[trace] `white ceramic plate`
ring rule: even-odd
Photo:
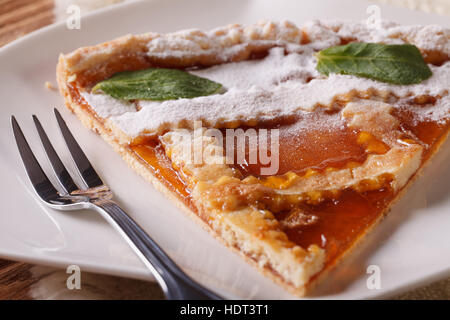
[[[44,89],[44,81],[55,83],[55,68],[59,52],[68,52],[79,47],[98,43],[129,33],[142,33],[148,31],[169,32],[185,28],[208,29],[231,23],[254,23],[262,18],[278,20],[287,18],[299,24],[313,18],[366,20],[368,3],[361,1],[254,1],[230,0],[224,1],[198,0],[186,1],[147,1],[115,6],[84,17],[81,23],[81,30],[68,30],[64,23],[45,28],[6,46],[0,50],[0,172],[2,179],[0,183],[0,257],[62,267],[72,264],[79,265],[82,270],[146,279],[153,278],[123,240],[94,212],[60,213],[42,206],[33,195],[21,164],[10,127],[10,115],[15,115],[47,172],[49,168],[37,139],[31,119],[31,114],[38,114],[64,161],[72,168],[52,114],[52,107],[58,107],[79,142],[104,180],[116,194],[116,199],[187,272],[199,281],[228,297],[245,298],[293,298],[290,294],[261,275],[239,257],[227,249],[178,210],[161,194],[135,174],[115,152],[95,134],[82,127],[79,121],[63,107],[63,100],[56,91]],[[317,298],[367,298],[385,296],[450,274],[450,197],[447,196],[450,184],[450,171],[446,162],[450,148],[448,143],[428,171],[424,179],[420,179],[383,222],[348,261],[336,270],[316,292]],[[417,24],[436,23],[449,26],[450,19],[396,8],[381,6],[381,17],[402,23]],[[366,285],[366,267],[373,264],[381,267],[381,290],[369,290]]]

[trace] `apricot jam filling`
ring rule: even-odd
[[[269,126],[258,126],[258,128],[273,129],[279,129],[279,167],[277,175],[283,175],[289,172],[293,172],[299,174],[303,174],[307,169],[322,170],[330,167],[339,168],[344,166],[349,162],[364,162],[367,156],[364,146],[358,143],[358,132],[347,127],[344,121],[340,119],[340,114],[336,112],[318,111],[317,112],[301,113],[294,118],[284,122]],[[258,163],[251,164],[247,163],[241,164],[236,164],[235,167],[242,173],[244,177],[251,175],[259,177],[263,166],[258,160]]]
[[[157,178],[168,188],[173,192],[191,209],[195,209],[190,196],[190,191],[180,172],[174,169],[170,160],[167,156],[162,144],[157,139],[147,140],[145,144],[130,146],[131,150],[146,164]]]
[[[448,130],[449,126],[449,121],[434,121],[427,117],[419,116],[431,112],[436,103],[438,98],[431,96],[425,95],[399,102],[398,106],[394,111],[394,116],[399,119],[401,128],[406,137],[412,137],[425,144],[427,150],[432,148]]]
[[[337,198],[324,201],[316,205],[311,205],[304,203],[299,205],[297,211],[286,211],[275,214],[275,218],[280,222],[283,229],[291,241],[304,248],[312,244],[318,245],[326,250],[326,265],[331,264],[355,242],[380,216],[393,198],[394,194],[390,188],[383,188],[378,190],[360,193],[353,190],[344,190]],[[297,222],[293,219],[300,215],[304,218],[302,220],[311,221],[310,223]]]
[[[349,128],[345,120],[341,118],[341,114],[336,110],[328,110],[320,108],[313,112],[302,112],[280,122],[270,123],[259,123],[255,129],[279,129],[279,168],[276,176],[285,176],[290,173],[301,175],[327,170],[338,169],[363,163],[369,154],[384,154],[390,149],[387,145],[373,137],[370,133]],[[257,163],[236,163],[232,165],[241,172],[244,177],[252,176],[261,177],[261,170],[264,166],[258,159]],[[249,150],[247,145],[245,158],[249,159]],[[274,180],[272,176],[267,179]]]

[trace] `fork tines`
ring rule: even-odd
[[[74,181],[55,150],[37,116],[32,116],[34,122],[39,136],[48,159],[55,174],[66,194],[69,194],[80,189],[92,188],[98,187],[103,185],[103,183],[70,131],[58,110],[55,107],[54,111],[62,135],[68,148],[72,158],[85,186],[83,188],[79,188]],[[56,189],[52,184],[43,170],[31,149],[15,117],[12,115],[11,120],[15,139],[28,176],[34,188],[40,197],[46,202],[50,202],[56,199],[59,195]]]

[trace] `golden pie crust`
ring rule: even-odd
[[[170,123],[155,129],[150,138],[145,134],[132,138],[115,126],[113,121],[98,115],[79,93],[89,92],[93,85],[119,71],[144,69],[153,66],[178,68],[207,67],[219,64],[259,58],[272,47],[284,47],[288,53],[290,45],[314,47],[326,37],[337,37],[340,44],[364,39],[343,37],[340,33],[347,26],[343,23],[317,23],[313,26],[299,28],[288,22],[264,22],[251,26],[232,25],[206,33],[194,30],[165,35],[153,33],[136,36],[131,35],[95,46],[82,48],[60,57],[57,69],[58,84],[67,107],[76,114],[85,126],[99,133],[130,166],[229,247],[235,249],[260,270],[298,296],[305,294],[378,223],[448,136],[448,120],[437,122],[429,121],[425,124],[409,122],[408,111],[397,107],[401,104],[409,104],[414,108],[433,108],[433,101],[446,98],[448,91],[439,96],[422,95],[418,96],[398,97],[388,91],[374,89],[363,91],[353,88],[343,95],[336,96],[330,106],[318,106],[312,113],[324,110],[337,115],[355,137],[355,143],[363,152],[364,158],[319,168],[306,166],[302,171],[289,171],[276,176],[260,177],[227,164],[221,145],[214,137],[200,136],[202,145],[212,159],[199,165],[193,165],[186,156],[180,135],[198,130],[184,123]],[[390,39],[417,44],[428,63],[443,65],[448,61],[450,31],[416,27],[391,33]],[[347,243],[332,246],[316,239],[321,230],[307,231],[314,229],[332,230],[339,227],[340,219],[328,218],[325,213],[358,212],[358,219],[365,219],[366,203],[371,200],[368,222],[358,224],[358,232],[350,235]],[[258,119],[243,119],[239,118],[210,124],[217,128],[261,125]],[[433,33],[434,44],[420,47],[420,36],[424,32]],[[303,232],[304,238],[294,230],[315,226]],[[155,165],[166,168],[167,175]],[[153,164],[148,159],[157,159]]]

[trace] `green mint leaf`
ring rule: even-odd
[[[359,76],[389,83],[403,85],[419,83],[432,75],[431,71],[425,62],[420,52],[416,46],[409,44],[390,45],[374,43],[351,43],[346,45],[331,47],[317,53],[318,62],[316,68],[321,73],[327,75],[334,73]]]
[[[175,69],[157,68],[150,68],[145,70],[135,71],[126,71],[118,73],[106,80],[102,81],[95,85],[91,92],[95,93],[101,91],[117,99],[130,100],[154,100],[159,101],[183,98],[191,98],[219,93],[222,89],[222,85],[211,80],[193,75],[187,72]]]

